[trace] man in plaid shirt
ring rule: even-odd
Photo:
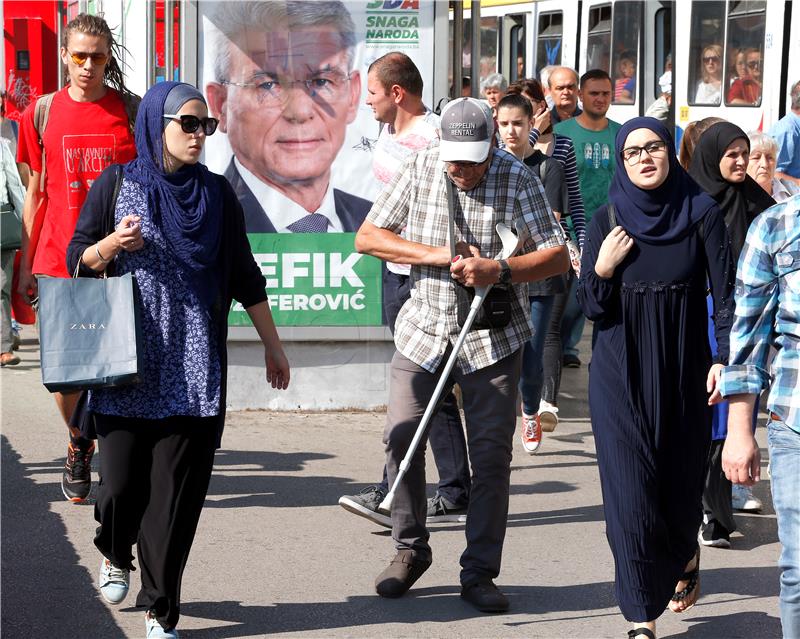
[[[391,385],[385,432],[389,481],[393,481],[459,333],[453,279],[472,287],[500,283],[510,286],[511,320],[503,329],[471,330],[458,357],[445,393],[457,382],[462,390],[473,482],[466,525],[467,547],[461,558],[462,597],[483,611],[506,611],[509,602],[493,583],[499,572],[507,518],[512,441],[516,423],[516,400],[522,349],[532,333],[526,283],[565,272],[570,266],[562,235],[537,178],[510,154],[492,147],[494,124],[491,108],[476,99],[463,98],[450,102],[442,112],[440,146],[427,149],[410,158],[377,199],[356,237],[356,250],[390,261],[411,264],[412,293],[398,315],[395,331],[396,352],[391,363]],[[432,563],[426,519],[424,445],[419,447],[395,496],[392,511],[393,535],[399,552],[375,582],[379,596],[401,597]],[[505,261],[495,259],[503,247],[494,226],[501,221],[513,229],[517,220],[522,220],[531,233],[520,254]],[[453,183],[458,259],[451,260],[446,179]],[[396,233],[405,226],[405,238]]]
[[[768,431],[772,492],[782,550],[780,558],[781,578],[780,608],[784,638],[800,637],[800,395],[798,391],[800,384],[800,194],[761,213],[750,226],[738,266],[736,289],[736,316],[731,335],[731,364],[723,370],[719,394],[730,401],[728,433],[723,452],[722,465],[728,479],[735,484],[751,485],[760,478],[760,453],[751,428],[753,410],[761,389],[770,388],[767,406],[770,413]],[[770,367],[769,360],[771,348],[777,351]]]

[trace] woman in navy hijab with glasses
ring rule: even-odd
[[[208,487],[215,451],[220,444],[225,413],[227,316],[233,298],[244,306],[264,344],[267,381],[275,388],[286,389],[290,371],[268,307],[264,278],[253,258],[245,232],[242,208],[227,181],[198,162],[206,137],[214,133],[217,121],[209,117],[203,94],[187,83],[163,82],[152,87],[143,98],[136,118],[135,135],[138,158],[123,166],[118,199],[112,202],[119,166],[111,166],[94,182],[83,208],[66,258],[71,273],[79,263],[82,275],[95,276],[105,271],[133,274],[142,335],[139,384],[91,391],[89,402],[102,452],[95,516],[100,525],[94,543],[103,555],[98,586],[106,602],[119,605],[128,593],[133,546],[136,542],[142,585],[135,604],[146,609],[146,637],[175,637],[179,614],[181,580]]]
[[[668,605],[676,613],[692,607],[699,594],[699,552],[696,535],[702,518],[701,496],[710,434],[709,394],[714,390],[721,365],[727,361],[729,329],[732,321],[734,268],[724,222],[715,202],[679,166],[670,132],[654,118],[636,118],[626,123],[616,135],[617,170],[609,190],[609,206],[593,215],[584,250],[578,298],[587,317],[594,321],[594,340],[589,385],[589,400],[599,467],[608,540],[616,562],[615,591],[623,616],[634,625],[629,637],[655,637],[655,621]],[[707,337],[706,282],[711,284],[719,349],[718,362],[713,365]]]

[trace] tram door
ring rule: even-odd
[[[526,14],[509,14],[502,17],[500,40],[500,50],[503,52],[499,59],[500,67],[499,71],[510,83],[519,79],[523,79],[529,75],[529,65],[527,61],[526,40]]]
[[[668,1],[644,2],[644,35],[641,56],[642,62],[639,75],[641,86],[641,99],[642,115],[662,94],[662,84],[665,89],[668,81],[671,91],[674,85],[673,58],[674,45],[673,30],[673,12],[674,2]],[[668,127],[674,125],[674,109],[671,109]]]

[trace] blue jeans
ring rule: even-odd
[[[528,415],[536,415],[538,411],[544,380],[544,370],[543,361],[545,342],[554,301],[554,295],[530,296],[531,314],[531,321],[534,333],[524,347],[519,390],[522,397],[523,412]]]
[[[566,307],[562,318],[561,333],[564,355],[573,355],[577,357],[579,353],[578,345],[583,333],[585,322],[585,317],[577,301],[576,292],[578,279],[572,273]]]
[[[778,564],[781,570],[780,611],[784,639],[800,639],[800,434],[779,421],[769,421],[768,426],[768,441],[770,460],[770,468],[773,503],[777,517],[779,538],[782,548]]]

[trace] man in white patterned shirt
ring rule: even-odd
[[[467,547],[461,558],[462,597],[483,612],[507,610],[508,601],[492,582],[499,574],[507,517],[512,440],[516,424],[515,406],[522,348],[532,333],[525,283],[565,272],[570,265],[563,238],[538,179],[509,153],[493,148],[494,124],[491,108],[473,98],[461,98],[449,103],[442,112],[440,145],[427,148],[409,159],[376,201],[356,237],[356,250],[390,261],[411,264],[414,289],[399,314],[395,329],[396,352],[392,360],[390,393],[385,432],[389,481],[393,481],[459,332],[454,280],[471,287],[500,283],[508,286],[512,317],[506,327],[471,331],[460,351],[445,393],[457,382],[462,390],[473,479],[466,529]],[[393,536],[399,552],[376,580],[376,591],[383,597],[401,597],[432,563],[426,523],[424,445],[419,447],[395,496],[392,512]],[[501,221],[513,228],[518,219],[528,227],[530,235],[519,256],[503,261],[495,259],[503,247],[494,226]],[[452,260],[448,240],[447,180],[454,185],[457,252],[461,259]],[[404,238],[396,235],[405,226]]]

